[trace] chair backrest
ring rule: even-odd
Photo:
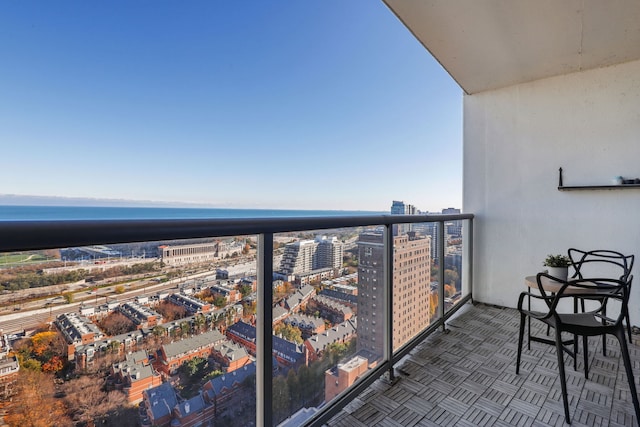
[[[626,281],[631,272],[634,262],[634,255],[625,255],[619,252],[608,250],[595,250],[587,251],[571,248],[568,253],[574,272],[572,279],[583,279],[591,277],[608,278],[614,278]]]
[[[625,280],[616,278],[596,278],[574,279],[566,281],[561,281],[546,273],[538,273],[537,277],[537,281],[540,292],[545,298],[549,311],[548,315],[556,317],[565,311],[559,310],[560,303],[563,299],[581,297],[592,299],[595,297],[600,300],[600,307],[592,311],[600,312],[604,312],[604,307],[610,299],[620,303],[613,306],[607,306],[606,314],[610,324],[622,322],[626,311],[626,307],[628,303],[630,287],[633,279],[633,275],[629,275]],[[560,284],[560,288],[555,291],[555,295],[550,293],[545,286],[544,280],[551,280]],[[573,309],[567,309],[566,313],[573,313]]]

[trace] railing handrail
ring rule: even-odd
[[[392,215],[368,215],[317,217],[295,217],[224,219],[108,220],[7,221],[0,221],[0,252],[45,249],[52,249],[100,244],[106,244],[232,236],[287,232],[407,223],[435,222],[473,219],[474,214]]]

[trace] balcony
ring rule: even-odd
[[[282,409],[271,391],[293,365],[298,370],[297,355],[287,355],[287,342],[272,333],[274,287],[272,283],[274,258],[274,235],[309,230],[350,230],[366,240],[367,249],[362,251],[368,259],[361,262],[370,281],[370,312],[361,311],[358,322],[361,344],[365,334],[371,335],[369,345],[351,361],[352,353],[333,361],[327,372],[341,371],[336,378],[347,372],[351,379],[343,383],[341,390],[323,393],[330,396],[325,403],[320,395],[311,396],[308,407],[300,408],[314,415],[305,421],[311,425],[319,425],[327,421],[341,408],[382,375],[394,377],[396,363],[432,332],[443,327],[446,320],[471,299],[472,286],[471,258],[473,239],[473,215],[394,215],[326,218],[296,218],[245,220],[107,221],[11,222],[0,223],[0,252],[9,252],[94,245],[214,237],[255,235],[258,243],[257,262],[257,312],[253,339],[246,326],[233,332],[255,357],[255,370],[247,371],[247,366],[225,376],[232,379],[238,372],[256,372],[255,392],[249,394],[237,390],[218,401],[212,398],[217,385],[205,385],[203,389],[204,419],[210,419],[218,414],[207,414],[207,405],[223,405],[226,416],[230,416],[230,403],[237,399],[248,406],[255,405],[255,420],[258,425],[277,424],[293,412],[290,408]],[[461,285],[454,297],[453,284],[445,291],[445,268],[440,268],[434,277],[429,273],[432,257],[443,263],[450,257],[455,258]],[[354,332],[342,324],[350,310],[344,308],[331,330],[320,335],[335,334],[339,342],[345,342]],[[217,319],[227,322],[223,329],[231,329],[236,319],[214,312],[192,316],[202,316],[202,326],[218,327]],[[393,225],[403,224],[405,232],[415,227],[430,233],[434,241],[433,254],[429,237],[393,236]],[[187,344],[189,336],[199,334],[188,326],[195,324],[187,318],[180,321],[180,335],[174,334],[166,338]],[[423,301],[424,306],[409,308],[416,301],[409,301],[400,290],[408,287],[408,276],[421,280],[413,299]],[[181,419],[186,417],[190,408],[203,402],[177,396],[170,399],[175,400]],[[423,319],[421,329],[411,325],[400,327],[397,322],[403,318],[402,311],[407,319]],[[336,316],[330,309],[334,304],[322,297],[320,311],[328,310]],[[154,338],[155,332],[142,330],[144,337],[137,345]],[[448,228],[462,234],[456,239],[445,238]],[[450,255],[448,246],[453,240],[457,246],[456,255]],[[76,369],[85,369],[83,359],[76,358]],[[328,340],[317,352],[320,359],[326,351]],[[41,314],[51,316],[51,305]],[[172,394],[170,387],[157,393]],[[105,355],[117,352],[119,347],[115,346]],[[63,305],[55,310],[73,311]],[[239,385],[226,384],[228,391]],[[170,285],[181,286],[180,279]],[[396,277],[399,283],[390,286]],[[311,287],[303,285],[301,291]],[[277,365],[270,365],[277,358]]]
[[[227,406],[236,399],[255,401],[255,419],[258,426],[276,425],[282,420],[273,391],[281,372],[271,366],[273,341],[271,316],[273,289],[266,277],[272,277],[273,233],[346,227],[383,227],[385,257],[382,262],[387,282],[395,289],[394,268],[407,260],[399,251],[391,231],[396,224],[432,224],[438,231],[437,256],[442,259],[448,245],[442,237],[447,222],[463,221],[462,296],[455,305],[446,304],[443,271],[439,270],[437,284],[432,285],[440,302],[429,325],[415,335],[398,342],[390,325],[394,325],[399,315],[393,310],[395,295],[383,280],[384,298],[375,300],[383,314],[379,323],[370,322],[368,326],[380,328],[382,356],[375,366],[366,367],[366,359],[341,359],[327,371],[336,382],[340,379],[339,371],[356,372],[357,379],[348,384],[345,391],[333,395],[322,405],[302,408],[303,421],[294,419],[290,425],[495,425],[562,425],[564,421],[554,347],[533,342],[531,351],[524,350],[520,376],[514,374],[519,315],[514,309],[469,303],[473,294],[472,279],[473,215],[413,216],[394,216],[294,219],[137,222],[118,221],[38,223],[34,222],[0,223],[1,251],[9,251],[71,246],[77,244],[90,244],[213,236],[258,234],[258,307],[256,327],[255,356],[257,370],[255,392],[248,394],[237,391],[226,397]],[[591,379],[584,380],[582,358],[578,356],[578,368],[575,372],[566,356],[571,412],[574,424],[595,425],[636,425],[615,340],[609,340],[609,356],[602,356],[600,339],[594,338],[589,342]],[[637,339],[630,349],[632,361],[636,368],[640,363],[640,347]],[[533,323],[534,334],[545,334],[544,327]],[[176,406],[182,408],[193,400],[177,400]],[[152,424],[145,412],[143,422]],[[371,266],[379,267],[379,261],[370,261]],[[205,413],[204,420],[217,416]]]

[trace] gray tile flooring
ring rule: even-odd
[[[565,425],[555,347],[535,342],[531,343],[531,350],[527,350],[525,337],[520,375],[515,374],[519,316],[517,310],[481,305],[469,305],[461,310],[461,314],[448,323],[448,334],[439,331],[431,335],[396,367],[398,379],[393,385],[382,379],[377,381],[326,424],[330,426],[350,427],[363,426],[530,426]],[[602,355],[600,337],[591,338],[589,342],[589,380],[584,378],[582,347],[578,356],[578,371],[573,370],[573,359],[565,355],[565,359],[571,419],[573,426],[637,426],[625,372],[616,338],[611,336],[607,341],[607,356]],[[634,344],[629,347],[636,385],[640,390],[640,336],[634,335]],[[537,322],[532,322],[532,333],[542,336],[547,329]]]

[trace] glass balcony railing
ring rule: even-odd
[[[47,384],[31,407],[8,404],[8,420],[44,408],[71,422],[101,420],[119,425],[205,425],[215,419],[215,425],[321,425],[381,375],[394,379],[393,365],[472,297],[471,259],[473,214],[458,215],[405,215],[219,220],[0,222],[0,327],[4,333],[2,361],[12,368],[0,373],[4,399],[30,393],[29,384]],[[103,403],[86,410],[89,397],[100,397]]]

